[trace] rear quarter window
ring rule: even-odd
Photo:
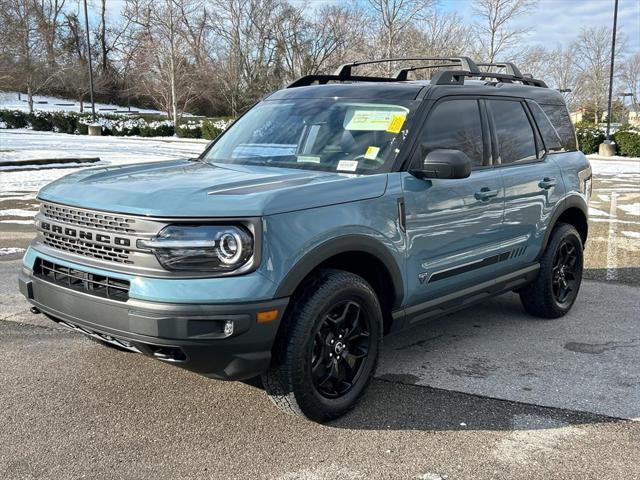
[[[565,150],[558,133],[547,116],[539,105],[535,102],[527,100],[527,103],[537,126],[543,138],[544,144],[547,150],[547,151],[554,152]]]
[[[553,125],[559,136],[564,149],[568,151],[573,151],[577,149],[577,143],[574,129],[569,116],[566,106],[564,105],[540,104],[540,106]]]

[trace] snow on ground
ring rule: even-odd
[[[4,248],[0,248],[0,256],[13,255],[21,253],[25,251],[25,249],[24,248],[10,247],[2,247]]]
[[[63,111],[80,112],[79,102],[72,100],[49,96],[34,95],[34,109],[44,111]],[[27,97],[25,93],[18,99],[18,92],[4,92],[0,91],[0,109],[28,111]],[[125,106],[121,106],[110,104],[95,103],[96,113],[115,113],[115,110],[122,111],[129,109]],[[131,107],[131,112],[150,114],[155,114],[164,115],[164,113],[156,110]],[[84,112],[91,112],[91,102],[84,102]]]
[[[206,146],[206,142],[174,142],[163,139],[144,139],[128,137],[95,137],[31,131],[22,130],[0,130],[0,161],[23,160],[36,158],[41,159],[97,157],[102,161],[80,167],[58,165],[62,168],[50,168],[46,165],[39,165],[36,169],[21,171],[6,171],[0,173],[0,195],[24,195],[28,192],[34,192],[49,182],[82,168],[97,166],[129,164],[138,162],[161,161],[187,157],[194,157],[201,153]]]

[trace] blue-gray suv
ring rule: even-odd
[[[536,317],[557,318],[570,311],[580,287],[587,230],[587,203],[591,188],[591,168],[579,150],[562,95],[509,64],[477,64],[467,57],[394,59],[402,68],[391,78],[352,73],[382,60],[344,64],[335,74],[306,76],[260,101],[206,148],[199,158],[82,170],[47,185],[39,193],[38,234],[25,255],[18,285],[33,307],[60,324],[115,348],[138,352],[216,379],[243,380],[261,376],[264,389],[279,408],[320,421],[335,419],[354,405],[375,373],[383,336],[505,292],[518,291],[525,310]],[[431,80],[409,80],[416,72],[430,68]]]

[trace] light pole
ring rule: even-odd
[[[95,109],[94,94],[94,87],[92,69],[92,64],[91,47],[88,16],[87,0],[84,0],[85,27],[87,42],[87,51],[89,72],[90,94],[91,103],[92,109],[92,121],[95,125],[96,119]]]
[[[612,94],[613,84],[614,68],[615,50],[616,34],[617,22],[618,4],[618,0],[615,0],[614,12],[614,16],[612,37],[611,58],[610,67],[609,86],[608,109],[607,120],[606,141],[610,143],[610,129],[612,109]]]

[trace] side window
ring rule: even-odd
[[[489,100],[487,103],[494,122],[502,165],[506,164],[529,161],[537,158],[537,153],[535,139],[531,124],[524,109],[524,105],[520,101],[500,100]]]
[[[474,166],[483,166],[483,144],[482,125],[478,101],[474,99],[458,99],[454,100],[446,100],[436,105],[435,110],[430,114],[422,131],[420,140],[423,145],[423,152],[427,153],[436,149],[455,149],[463,151],[472,161]]]
[[[572,151],[577,150],[577,143],[574,129],[567,110],[564,105],[541,104],[540,105],[550,120],[560,137],[561,143],[565,150]]]
[[[559,136],[556,130],[551,123],[548,117],[537,103],[532,101],[527,101],[535,121],[543,137],[545,146],[548,151],[563,151],[563,146]]]

